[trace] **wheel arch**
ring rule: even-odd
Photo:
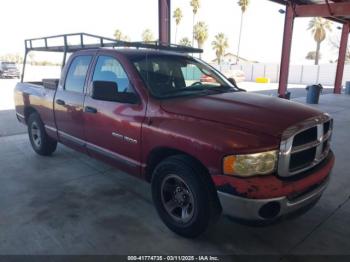
[[[30,115],[34,113],[38,113],[38,112],[34,107],[30,106],[26,106],[24,109],[24,115],[26,124],[28,124],[28,120]]]
[[[171,156],[180,155],[186,156],[187,157],[193,161],[199,166],[200,166],[203,171],[203,175],[208,176],[206,177],[210,180],[214,188],[214,184],[212,180],[208,169],[207,168],[199,159],[192,155],[184,151],[169,147],[158,147],[151,150],[151,151],[148,155],[146,163],[145,173],[145,177],[146,181],[150,182],[152,180],[152,176],[153,172],[157,165],[167,158]]]

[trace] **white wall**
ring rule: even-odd
[[[289,84],[301,84],[306,85],[315,84],[330,85],[334,85],[335,80],[336,70],[337,64],[323,64],[318,66],[312,65],[290,65],[289,80]],[[279,64],[275,64],[269,63],[270,64],[258,63],[243,63],[238,65],[232,65],[230,69],[236,69],[244,71],[247,81],[254,81],[258,77],[266,77],[270,78],[271,82],[279,82]],[[344,86],[346,81],[350,81],[350,65],[345,65],[343,81]],[[222,66],[221,70],[228,69],[226,68],[230,66]]]

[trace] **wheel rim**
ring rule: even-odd
[[[38,149],[41,145],[41,132],[39,128],[37,123],[35,122],[33,122],[31,126],[31,135],[33,142]]]
[[[175,221],[183,224],[189,222],[192,218],[194,214],[194,210],[195,208],[193,195],[189,187],[183,179],[177,175],[168,175],[163,181],[161,185],[161,193],[162,203],[166,211]]]

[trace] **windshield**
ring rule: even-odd
[[[164,98],[196,94],[207,95],[219,92],[228,92],[237,91],[229,82],[212,68],[198,60],[191,57],[171,55],[149,55],[132,59],[135,66],[153,95],[159,98]]]
[[[15,63],[10,63],[4,62],[3,65],[4,68],[15,69],[17,68]]]

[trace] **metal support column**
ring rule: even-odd
[[[294,12],[292,4],[288,3],[286,7],[285,23],[284,30],[283,42],[282,51],[280,71],[279,87],[278,91],[279,97],[284,98],[286,97],[287,88],[289,72],[290,57],[292,44],[292,40],[294,21],[295,15],[294,17]]]
[[[334,92],[336,94],[341,94],[342,84],[343,78],[344,68],[346,57],[348,38],[350,30],[349,24],[344,24],[343,26],[340,44],[338,61],[337,68],[335,83]]]
[[[159,41],[164,43],[168,43],[169,44],[171,40],[171,33],[170,35],[171,25],[171,0],[158,0],[159,18]]]

